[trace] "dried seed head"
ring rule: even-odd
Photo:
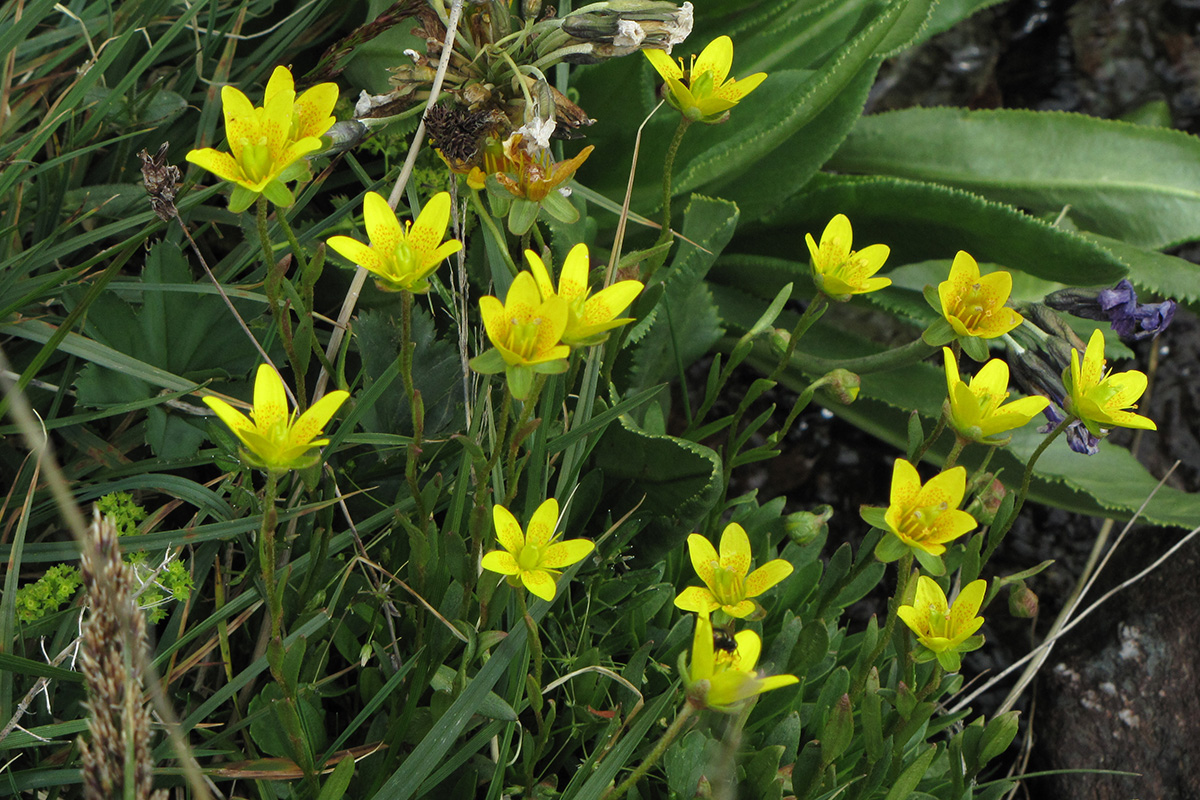
[[[178,184],[182,177],[180,169],[166,162],[166,155],[170,143],[164,142],[154,156],[150,156],[144,148],[138,155],[142,163],[142,172],[144,185],[150,197],[152,209],[159,218],[166,221],[179,215],[174,203]]]

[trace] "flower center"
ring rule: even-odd
[[[981,327],[982,323],[992,316],[992,300],[984,290],[981,283],[974,283],[964,294],[959,297],[955,314],[969,330]]]
[[[939,516],[948,509],[948,502],[942,501],[936,504],[912,509],[905,515],[901,522],[902,532],[910,539],[914,541],[921,541],[925,539]]]
[[[420,265],[420,260],[419,256],[406,239],[402,237],[389,257],[387,266],[393,278],[399,281],[405,280],[417,272]]]
[[[928,613],[929,635],[934,637],[951,638],[949,628],[950,615],[948,610],[944,611],[940,610],[936,604],[930,603]]]
[[[536,545],[527,545],[523,546],[517,558],[518,565],[522,571],[531,571],[537,569],[542,559],[542,548]]]
[[[265,179],[269,174],[273,161],[266,137],[262,137],[257,143],[244,142],[240,154],[241,165],[247,178],[256,182]]]
[[[713,582],[710,587],[716,599],[723,605],[735,605],[745,599],[742,576],[733,570],[719,565],[714,562]]]
[[[508,338],[508,345],[511,350],[522,358],[527,360],[533,358],[540,351],[538,346],[540,327],[543,321],[542,317],[533,317],[523,320],[514,316],[510,321],[510,328]]]

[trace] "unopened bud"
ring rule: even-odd
[[[833,516],[833,508],[827,505],[820,505],[812,512],[795,512],[788,515],[785,519],[786,530],[790,539],[798,545],[804,545],[813,541],[825,530],[828,520]]]
[[[1011,588],[1008,599],[1009,612],[1013,617],[1025,619],[1034,618],[1038,612],[1038,596],[1026,586],[1023,581],[1017,581]]]
[[[769,339],[770,347],[773,354],[781,358],[786,354],[791,340],[791,336],[789,331],[777,328],[771,332]]]
[[[861,385],[861,381],[859,375],[842,368],[838,368],[828,373],[825,377],[827,381],[826,387],[842,405],[848,405],[856,401]]]
[[[1008,491],[1001,481],[993,477],[979,494],[979,510],[976,516],[978,523],[987,525],[993,522]]]

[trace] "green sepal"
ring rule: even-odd
[[[912,651],[912,656],[914,663],[921,664],[934,660],[937,656],[935,652],[927,648],[923,645],[919,645]]]
[[[515,235],[522,236],[530,230],[535,222],[540,208],[539,204],[522,198],[514,198],[508,214],[507,225],[510,232]]]
[[[246,188],[240,185],[235,184],[229,199],[229,210],[234,213],[240,213],[248,209],[257,200],[259,193]]]
[[[944,318],[939,318],[932,323],[922,334],[922,338],[925,343],[931,346],[936,347],[944,345],[957,338],[957,335],[948,321]]]
[[[940,576],[945,574],[946,570],[942,557],[933,555],[919,548],[912,548],[912,551],[921,567],[928,573],[934,576]]]
[[[987,343],[982,339],[978,337],[962,337],[961,344],[963,352],[975,361],[979,363],[984,363],[990,358],[990,352]]]
[[[886,535],[880,541],[874,550],[874,554],[877,559],[883,563],[890,563],[897,560],[910,549],[894,535]]]
[[[912,462],[917,451],[920,447],[924,440],[925,436],[919,412],[915,410],[910,415],[908,420],[907,431],[906,458]]]
[[[924,298],[929,306],[939,315],[943,315],[943,311],[939,293],[937,287],[931,284],[926,284],[923,288],[922,293]]]
[[[957,673],[961,668],[961,658],[959,652],[952,650],[948,650],[936,653],[936,657],[945,672],[950,673]]]
[[[956,649],[960,652],[971,652],[980,648],[984,643],[985,637],[979,633],[968,638],[958,645]]]
[[[478,373],[486,375],[497,374],[504,371],[507,367],[502,355],[497,348],[492,348],[473,358],[468,362],[471,369]]]
[[[514,200],[514,195],[497,180],[493,174],[489,174],[486,179],[485,187],[489,206],[492,216],[498,219],[506,217]]]
[[[569,363],[565,358],[557,360],[535,364],[531,367],[534,372],[538,374],[560,374],[567,371]]]
[[[294,204],[294,194],[278,178],[268,183],[263,189],[262,194],[273,204],[279,207],[287,208]]]
[[[573,224],[579,220],[580,212],[563,194],[556,190],[550,192],[541,202],[541,208],[552,218],[566,224]]]
[[[886,509],[878,506],[861,505],[859,511],[861,519],[873,527],[883,530],[889,530],[889,526],[886,520]]]
[[[527,366],[508,366],[505,371],[507,382],[513,397],[519,400],[527,400],[533,385],[534,370]]]
[[[311,179],[312,175],[310,167],[307,159],[300,159],[287,166],[275,180],[284,184],[296,181],[307,181]]]

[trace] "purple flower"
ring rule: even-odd
[[[1100,290],[1076,289],[1066,289],[1055,292],[1045,298],[1046,304],[1055,309],[1088,319],[1108,321],[1115,332],[1124,339],[1140,340],[1152,337],[1163,331],[1171,323],[1177,306],[1176,300],[1169,299],[1159,303],[1138,303],[1136,291],[1128,279],[1123,279],[1112,288]]]
[[[1066,439],[1071,450],[1078,453],[1088,455],[1094,455],[1098,453],[1099,438],[1093,435],[1080,420],[1076,419],[1069,424],[1066,431]],[[1059,407],[1052,403],[1043,412],[1049,422],[1039,429],[1039,433],[1048,434],[1061,423],[1066,416]]]

